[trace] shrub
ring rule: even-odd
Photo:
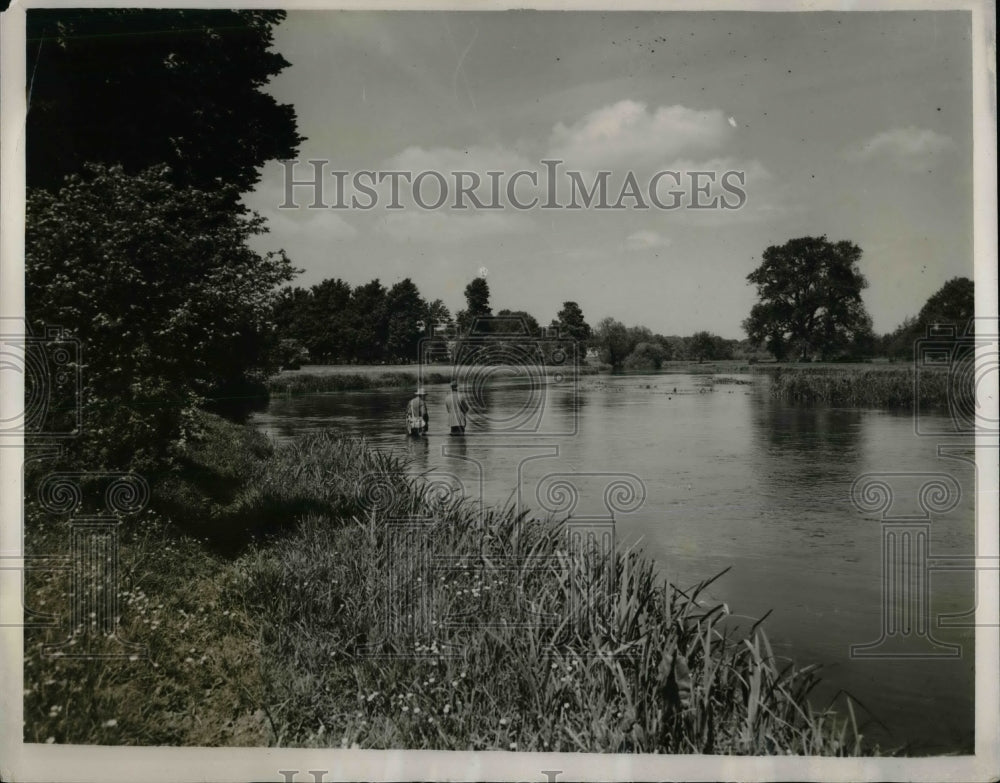
[[[229,189],[214,194],[171,184],[167,167],[155,167],[137,175],[126,175],[120,167],[89,166],[84,174],[69,176],[59,192],[33,191],[28,196],[26,231],[26,312],[33,332],[44,335],[46,326],[62,326],[81,342],[83,433],[74,443],[78,455],[85,455],[87,468],[149,467],[166,458],[168,445],[182,434],[186,413],[205,398],[238,396],[269,363],[267,345],[275,286],[291,278],[293,270],[284,253],[257,254],[248,247],[248,239],[265,231],[262,218],[234,212]]]

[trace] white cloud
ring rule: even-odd
[[[695,151],[718,149],[734,132],[722,110],[696,110],[679,105],[662,106],[652,110],[643,102],[625,100],[599,108],[569,125],[559,122],[551,132],[548,155],[566,161],[567,168],[592,170],[624,165],[654,164],[674,156]]]
[[[923,168],[929,159],[953,147],[954,143],[950,137],[931,130],[911,126],[889,130],[879,133],[857,146],[848,150],[845,156],[851,160],[861,162],[877,159],[889,160],[905,168]]]
[[[533,230],[534,226],[530,219],[521,214],[490,212],[474,212],[459,214],[452,212],[411,210],[387,215],[379,224],[380,230],[398,242],[429,242],[441,244],[453,244],[512,233],[521,234]]]
[[[632,251],[637,251],[661,247],[665,247],[671,244],[671,240],[656,232],[647,230],[642,230],[631,233],[625,240],[624,245],[627,250]]]

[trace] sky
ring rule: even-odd
[[[579,302],[590,324],[608,316],[667,335],[707,330],[730,338],[745,338],[741,326],[757,296],[746,280],[766,248],[804,235],[854,241],[864,252],[859,266],[870,283],[863,295],[877,332],[891,331],[952,276],[972,276],[972,164],[971,21],[967,12],[744,13],[738,12],[422,12],[292,11],[275,32],[275,46],[291,64],[266,90],[296,110],[302,136],[299,160],[329,159],[328,170],[356,171],[470,171],[542,169],[540,161],[554,155],[583,174],[612,170],[611,201],[630,170],[642,187],[659,170],[743,171],[746,202],[740,209],[426,210],[413,205],[405,185],[402,210],[390,210],[386,183],[376,209],[312,209],[309,190],[295,189],[299,209],[283,209],[285,168],[270,162],[247,202],[269,220],[272,232],[258,241],[260,250],[283,248],[302,273],[294,283],[307,286],[335,276],[357,285],[377,277],[388,286],[409,276],[427,299],[441,298],[455,312],[464,305],[463,288],[475,275],[487,275],[494,309],[525,310],[547,324],[567,299]],[[428,183],[423,198],[433,202],[437,187]],[[333,178],[327,179],[326,201],[334,201]]]

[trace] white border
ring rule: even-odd
[[[294,780],[313,781],[307,770],[328,770],[322,780],[547,780],[543,770],[560,770],[558,781],[677,779],[687,780],[984,781],[1000,777],[1000,678],[1000,628],[998,624],[998,577],[980,574],[975,659],[976,707],[975,756],[888,759],[686,756],[480,752],[325,750],[249,748],[124,748],[22,744],[22,629],[0,627],[0,780],[38,781],[231,780],[284,780],[278,770],[301,770]],[[974,144],[974,242],[977,315],[997,317],[996,40],[995,8],[989,0],[880,0],[862,3],[825,0],[756,0],[751,3],[723,0],[663,2],[631,0],[614,4],[613,10],[794,11],[967,10],[972,12]],[[16,0],[0,19],[0,118],[0,311],[9,333],[11,316],[23,316],[25,8],[82,7],[138,6],[140,2],[50,0]],[[214,2],[210,0],[168,0],[155,7],[282,7],[288,9],[370,9],[500,10],[528,6],[540,10],[609,10],[608,0],[531,0],[522,4],[499,0],[408,2],[401,0],[286,0],[282,2]],[[998,452],[995,438],[979,435],[978,451],[977,542],[979,556],[998,556]],[[22,447],[6,442],[0,454],[0,556],[17,558],[21,552],[21,487]],[[17,413],[24,406],[21,375],[5,373],[0,391],[0,419]],[[0,571],[0,612],[20,612],[20,578],[16,571]],[[994,371],[990,388],[980,388],[980,402],[996,410],[998,393]]]

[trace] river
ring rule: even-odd
[[[712,595],[748,624],[771,609],[764,626],[777,654],[790,657],[798,664],[821,663],[823,684],[813,695],[818,707],[844,688],[868,708],[857,713],[866,735],[884,747],[912,754],[972,752],[974,723],[973,630],[958,615],[975,608],[974,579],[967,571],[922,570],[918,547],[904,551],[902,568],[929,581],[927,604],[915,604],[917,620],[930,619],[928,629],[919,624],[851,655],[851,647],[880,640],[883,621],[883,516],[909,517],[891,529],[925,530],[916,496],[924,479],[902,474],[883,478],[896,493],[891,510],[861,509],[851,500],[852,482],[868,473],[943,474],[950,498],[938,505],[955,507],[929,516],[930,562],[974,553],[974,467],[964,460],[938,456],[938,439],[916,435],[911,413],[795,406],[777,402],[747,376],[713,384],[709,375],[651,374],[585,376],[576,382],[500,376],[473,392],[475,410],[465,438],[448,437],[444,407],[447,386],[428,386],[429,437],[412,441],[404,435],[402,411],[413,390],[378,390],[272,398],[267,409],[254,415],[253,424],[277,440],[328,427],[410,457],[412,471],[488,504],[507,502],[564,515],[568,510],[567,481],[576,489],[575,519],[610,519],[618,546],[641,546],[672,581],[684,587],[731,568],[712,588]]]

